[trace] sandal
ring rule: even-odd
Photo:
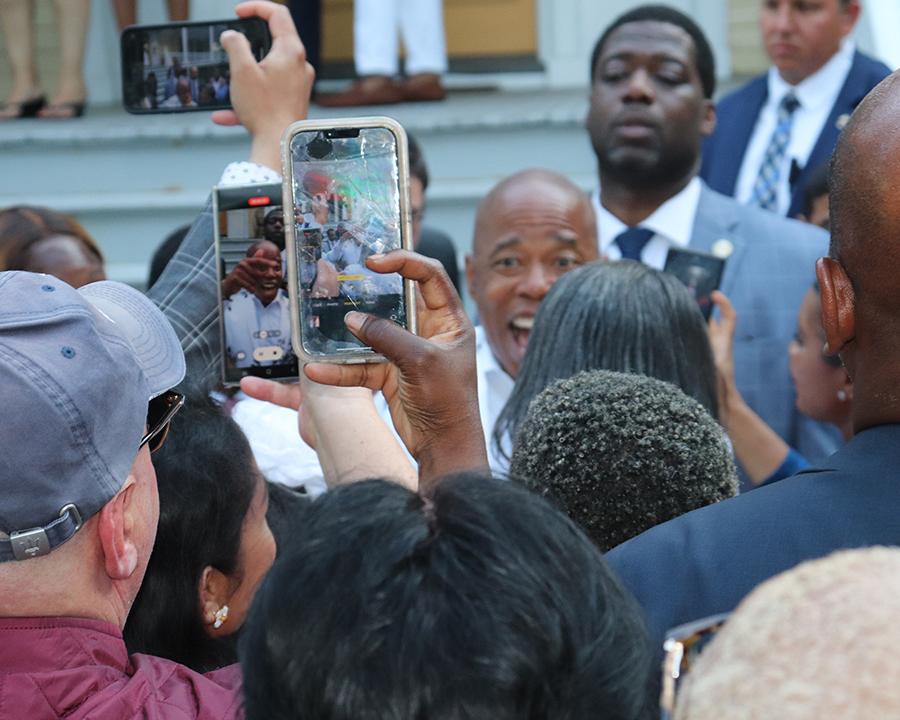
[[[37,117],[43,119],[66,119],[82,117],[86,106],[86,101],[74,102],[54,104],[47,105],[37,112]]]
[[[39,96],[37,98],[23,102],[19,102],[7,103],[0,107],[0,120],[27,118],[35,117],[45,104],[45,96]]]

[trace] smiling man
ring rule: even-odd
[[[714,63],[709,44],[696,23],[682,13],[664,6],[641,6],[620,16],[602,35],[593,53],[592,88],[587,126],[598,161],[600,187],[593,197],[602,252],[613,258],[633,258],[661,270],[670,247],[681,247],[728,257],[720,289],[731,298],[739,317],[735,341],[735,377],[743,398],[787,443],[820,460],[835,450],[841,441],[834,431],[797,416],[786,349],[796,329],[796,312],[814,278],[814,260],[827,251],[827,234],[818,229],[743,205],[712,191],[696,178],[702,142],[716,126],[716,112],[711,100],[715,82]]]
[[[224,321],[227,352],[236,367],[265,366],[277,363],[284,364],[292,354],[290,327],[290,306],[287,293],[281,288],[283,277],[281,255],[277,246],[269,240],[259,240],[248,248],[246,256],[232,272],[234,276],[243,271],[248,279],[240,290],[224,301]],[[228,283],[227,278],[223,285],[223,294]],[[266,352],[255,352],[265,348]]]
[[[488,193],[478,207],[473,242],[473,252],[466,257],[466,276],[469,292],[476,304],[480,325],[476,330],[479,404],[485,435],[489,439],[497,418],[511,391],[525,352],[533,320],[541,301],[556,280],[571,269],[598,258],[596,224],[589,198],[567,178],[550,170],[532,169],[519,172],[503,180]],[[506,464],[491,454],[492,467],[501,468]]]
[[[760,0],[760,26],[764,48],[772,64],[769,71],[722,100],[718,106],[719,128],[705,143],[701,175],[714,190],[736,197],[742,203],[756,205],[794,218],[803,211],[803,190],[813,169],[829,157],[850,114],[868,92],[890,73],[886,65],[858,52],[850,36],[861,9],[859,0]]]

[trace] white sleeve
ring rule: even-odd
[[[230,163],[225,169],[218,184],[223,185],[235,185],[257,183],[278,183],[282,181],[282,176],[270,168],[247,161]]]

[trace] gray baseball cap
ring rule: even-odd
[[[23,272],[1,272],[0,277],[0,451],[0,530],[11,537],[0,541],[0,560],[25,559],[43,554],[68,539],[81,524],[101,509],[122,487],[139,450],[151,399],[181,382],[186,368],[180,344],[168,320],[148,298],[126,285],[107,281],[90,284],[77,290],[53,276]]]

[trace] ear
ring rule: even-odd
[[[219,637],[230,634],[235,629],[225,624],[218,628],[214,627],[217,612],[226,605],[233,591],[232,584],[228,577],[220,571],[210,566],[205,566],[199,584],[199,600],[201,617],[206,633],[211,637]]]
[[[802,213],[800,213],[796,215],[796,219],[801,222],[808,223],[810,222],[807,217]]]
[[[712,100],[707,100],[704,116],[701,122],[701,133],[704,138],[710,136],[714,131],[716,127],[717,121],[715,106]]]
[[[853,29],[858,19],[861,12],[861,4],[856,0],[849,0],[849,1],[843,11],[845,15],[844,20],[844,35],[849,34]]]
[[[826,338],[825,353],[831,355],[838,353],[851,341],[855,338],[855,295],[851,284],[842,266],[837,260],[830,258],[819,258],[816,264],[816,272],[820,287],[821,307],[821,319]]]
[[[134,475],[129,475],[121,490],[100,510],[98,529],[107,575],[114,580],[128,579],[136,570],[138,562],[138,552],[132,537],[133,523],[129,510],[136,483]]]
[[[470,253],[465,256],[465,268],[467,288],[469,297],[475,299],[476,296],[474,292],[476,286],[475,279],[475,259],[473,254]]]

